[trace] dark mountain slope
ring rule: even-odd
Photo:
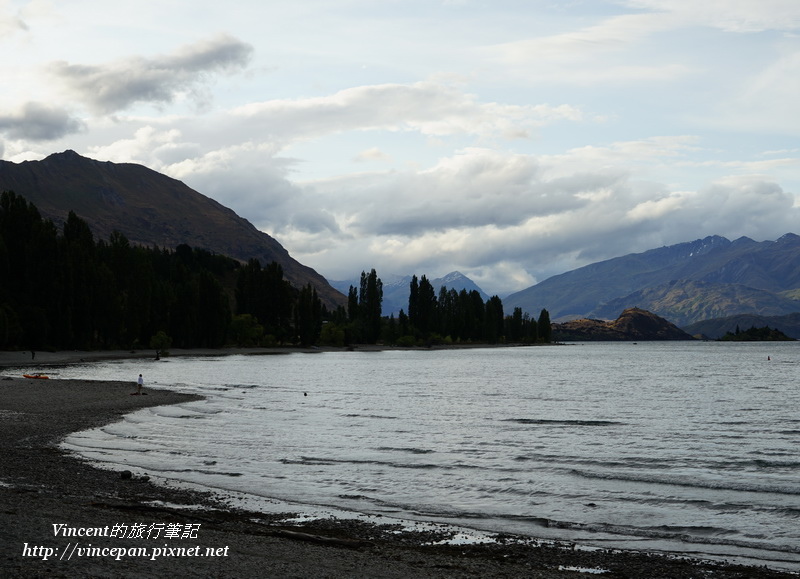
[[[89,224],[96,238],[107,240],[114,230],[121,231],[132,243],[169,248],[185,244],[245,261],[256,257],[263,265],[275,261],[282,266],[286,278],[297,288],[311,283],[328,307],[346,303],[346,298],[328,284],[324,278],[312,269],[299,263],[275,240],[229,209],[190,188],[183,183],[140,165],[102,162],[83,157],[72,151],[65,151],[42,160],[19,163],[0,161],[0,189],[13,191],[36,205],[42,215],[61,225],[71,209]]]

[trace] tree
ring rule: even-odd
[[[162,330],[160,330],[150,338],[149,344],[150,348],[155,349],[159,356],[166,356],[169,354],[169,350],[172,344],[172,339]]]
[[[408,314],[410,323],[422,336],[426,336],[435,330],[435,326],[437,305],[436,295],[433,287],[424,274],[418,281],[414,275],[410,285],[409,310]]]
[[[521,342],[524,336],[523,323],[523,313],[521,307],[515,307],[511,316],[506,317],[506,334],[510,342]]]
[[[320,337],[323,323],[322,314],[322,305],[316,291],[310,283],[303,287],[300,291],[295,310],[295,326],[300,343],[305,346],[309,346],[315,344]]]
[[[497,343],[501,340],[503,335],[504,319],[502,302],[499,297],[495,295],[486,301],[485,322],[485,338],[488,343],[493,344]]]
[[[93,237],[89,226],[70,210],[59,245],[59,273],[58,318],[55,326],[59,336],[53,336],[57,345],[72,344],[80,348],[91,348],[95,339],[96,320],[95,299],[97,288],[97,277],[98,265]]]
[[[229,302],[219,281],[207,269],[202,269],[198,275],[198,310],[201,314],[198,319],[198,333],[196,337],[202,347],[217,348],[225,344],[227,336],[227,331],[231,321],[231,312]]]
[[[409,295],[408,312],[407,314],[409,322],[412,325],[416,324],[416,321],[419,317],[419,281],[416,275],[413,275],[409,287]]]
[[[293,288],[283,277],[282,267],[277,262],[271,262],[267,267],[262,269],[257,259],[251,259],[245,267],[240,271],[235,292],[237,314],[251,314],[262,324],[266,333],[275,336],[280,342],[286,339],[292,334],[291,325],[295,298]]]
[[[230,336],[234,343],[241,347],[253,346],[258,344],[264,335],[264,330],[255,317],[250,314],[240,314],[233,316],[230,326]]]
[[[356,321],[359,317],[359,306],[358,289],[354,286],[351,285],[349,289],[348,296],[348,307],[347,305],[348,320],[352,322]]]
[[[376,343],[380,336],[382,313],[383,286],[382,282],[377,276],[376,270],[372,269],[369,275],[362,271],[361,278],[358,309],[365,333],[364,338],[367,343]]]
[[[325,345],[337,347],[343,347],[345,344],[345,330],[339,325],[333,322],[329,322],[324,324],[320,333],[320,342]]]
[[[539,316],[537,324],[539,341],[545,343],[550,343],[552,340],[552,331],[549,313],[546,309],[542,309]]]

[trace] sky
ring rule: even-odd
[[[770,240],[800,229],[800,3],[796,0],[569,0],[238,0],[228,3],[199,0],[0,0],[0,158],[17,163],[69,149],[101,161],[138,163],[175,178],[228,207],[276,239],[298,260],[332,280],[350,279],[375,267],[380,277],[416,274],[436,278],[458,269],[489,293],[501,296],[595,261],[714,235]]]

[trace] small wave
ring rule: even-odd
[[[662,525],[653,527],[644,527],[643,529],[658,533],[662,533],[670,535],[683,535],[687,534],[699,536],[727,536],[740,534],[737,530],[708,526],[677,526]]]
[[[546,426],[550,425],[563,426],[611,426],[625,424],[617,421],[597,420],[567,420],[545,419],[519,418],[510,418],[508,419],[503,419],[504,422],[511,422],[528,425],[541,425]]]
[[[716,470],[731,470],[738,471],[749,468],[779,470],[785,469],[794,470],[800,468],[800,462],[792,456],[793,460],[781,460],[775,459],[757,458],[746,460],[718,462],[719,463],[709,463],[709,468]],[[754,452],[753,454],[764,456],[774,456],[779,457],[788,456],[787,453],[776,453],[772,454],[763,452]]]
[[[595,523],[585,523],[566,521],[546,520],[546,527],[608,534],[655,539],[669,539],[683,542],[713,545],[725,545],[743,548],[764,549],[781,552],[792,553],[800,553],[800,547],[792,545],[771,543],[767,545],[759,541],[731,537],[739,533],[733,530],[711,527],[673,527],[669,526],[651,527],[638,527],[599,522]]]
[[[153,471],[173,474],[174,473],[195,473],[212,476],[223,476],[235,478],[243,476],[243,473],[239,472],[233,472],[217,471],[205,469],[196,469],[192,468],[180,469],[172,469],[168,467],[160,468],[151,465],[148,470]]]
[[[228,472],[216,471],[200,469],[195,469],[194,471],[202,474],[211,475],[218,475],[230,477],[239,477],[244,475],[240,472]]]
[[[290,464],[312,466],[331,466],[352,464],[361,465],[373,465],[407,469],[440,469],[451,470],[456,468],[462,469],[469,466],[465,465],[441,465],[429,463],[401,463],[390,461],[351,459],[332,459],[302,456],[298,459],[282,459],[280,462],[284,464]]]
[[[571,469],[571,473],[582,478],[607,480],[614,481],[639,482],[649,484],[659,484],[683,487],[700,488],[719,490],[727,490],[760,493],[770,493],[790,495],[800,495],[800,488],[796,487],[770,486],[751,483],[738,483],[730,481],[721,481],[703,480],[693,477],[650,476],[645,474],[632,474],[628,475],[616,473],[587,472],[576,469]]]
[[[353,418],[361,418],[380,419],[395,420],[399,418],[396,416],[379,415],[367,414],[345,414],[344,417]]]
[[[405,452],[413,454],[430,454],[436,452],[432,450],[416,448],[412,447],[408,448],[401,447],[397,448],[393,447],[378,447],[377,450],[382,451],[388,451]]]

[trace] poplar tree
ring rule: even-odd
[[[380,336],[382,313],[383,287],[382,281],[378,277],[374,267],[368,275],[362,271],[360,283],[359,304],[359,310],[362,321],[365,334],[365,339],[367,343],[376,343]]]
[[[550,343],[552,340],[552,331],[549,313],[546,309],[542,309],[539,316],[537,324],[539,341],[545,343]]]

